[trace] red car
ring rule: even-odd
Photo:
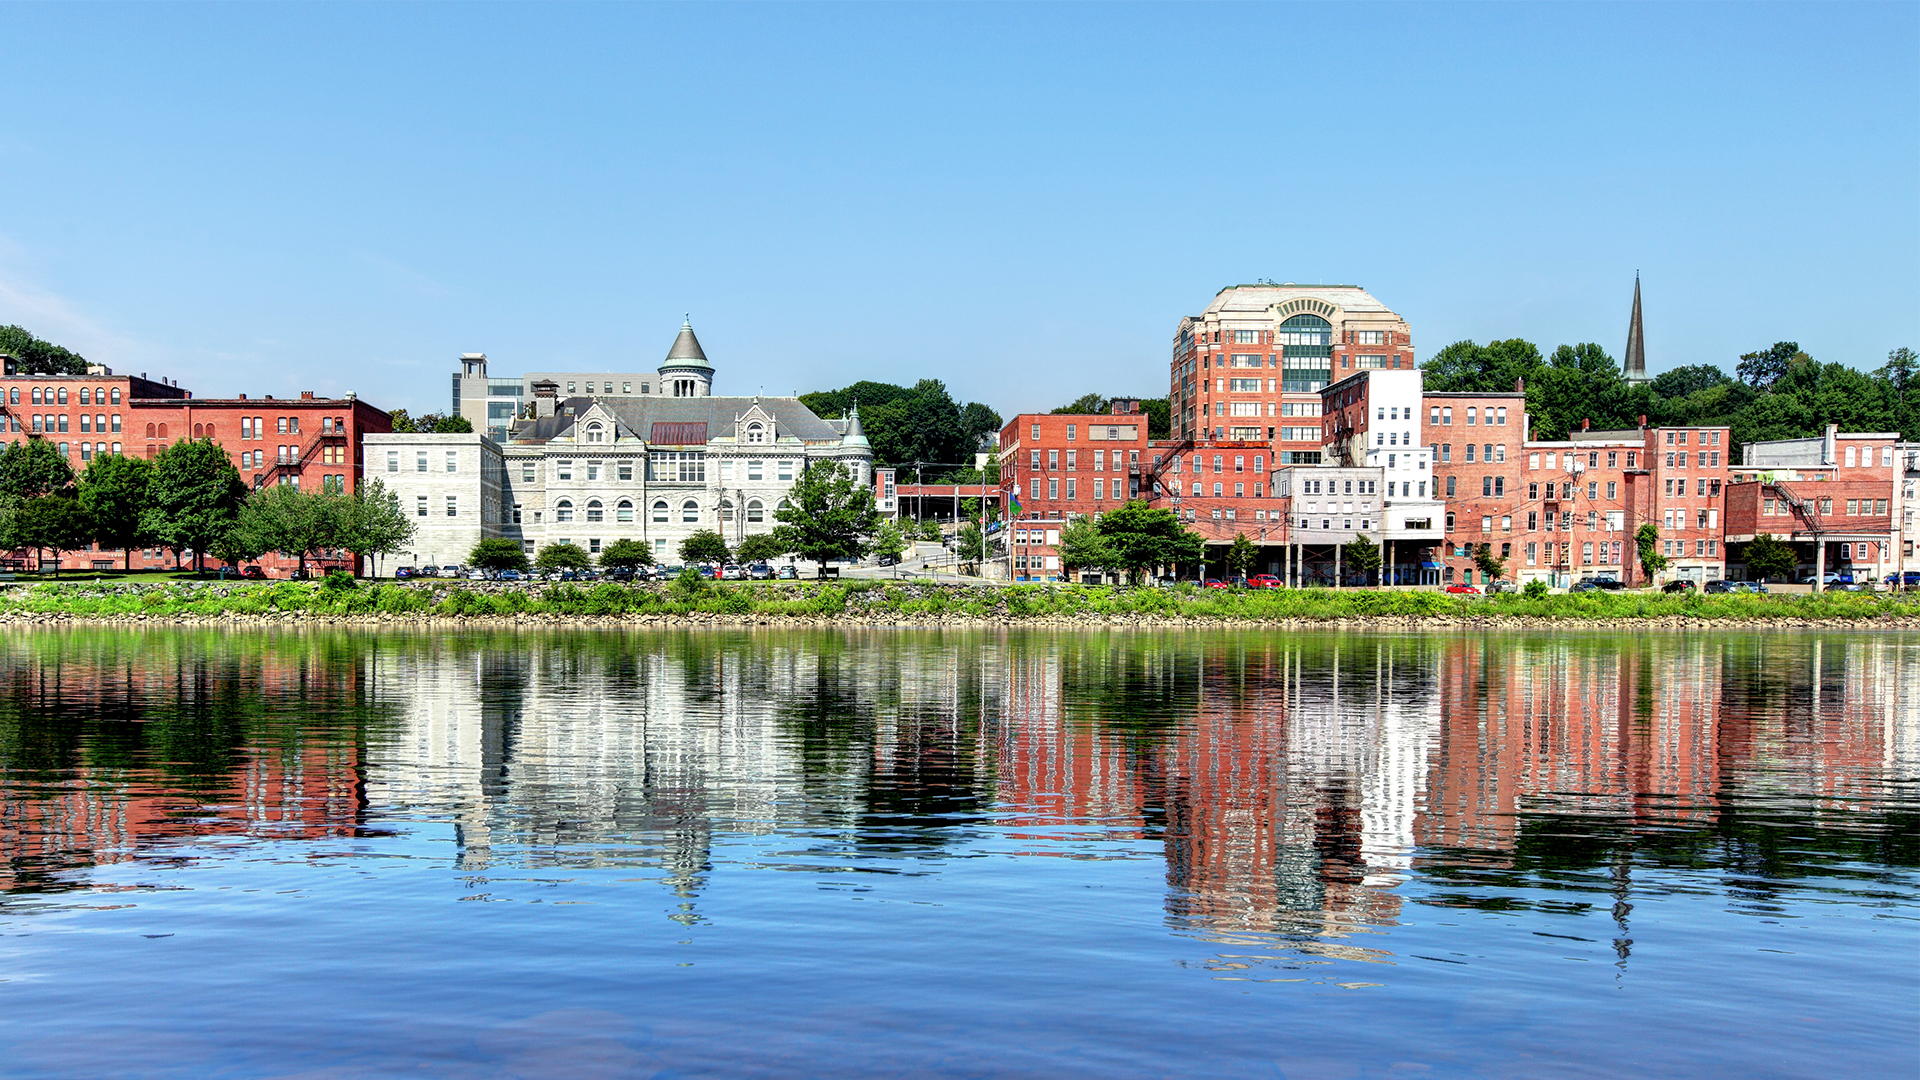
[[[1277,576],[1269,574],[1259,574],[1249,578],[1247,584],[1250,589],[1273,589],[1285,587]]]
[[[1207,579],[1204,584],[1207,589],[1225,589],[1229,588],[1227,583],[1219,579]]]
[[[1482,591],[1477,587],[1469,584],[1451,584],[1445,587],[1445,592],[1453,594],[1478,594]]]

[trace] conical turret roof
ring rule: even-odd
[[[711,370],[712,366],[707,360],[688,319],[684,322],[665,360],[661,366],[662,371],[672,368],[695,368]]]
[[[848,413],[846,429],[841,442],[845,446],[870,447],[870,443],[865,435],[859,419],[857,401]]]

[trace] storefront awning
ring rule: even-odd
[[[1421,565],[1423,569],[1441,569],[1441,563],[1431,561],[1423,561]]]

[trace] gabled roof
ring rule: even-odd
[[[564,435],[592,409],[613,417],[624,437],[644,437],[653,443],[656,424],[698,424],[709,433],[698,441],[703,443],[718,435],[732,437],[737,417],[743,416],[756,404],[774,420],[775,438],[795,438],[808,443],[837,442],[842,438],[840,429],[815,415],[795,397],[681,397],[650,396],[629,398],[566,398],[557,403],[555,415],[516,425],[509,440],[517,444],[542,443]],[[683,442],[666,445],[693,445]]]

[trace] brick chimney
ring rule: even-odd
[[[1591,430],[1591,422],[1590,418],[1583,418],[1582,425],[1582,431],[1585,432]]]
[[[315,392],[311,391],[300,391],[300,400],[315,400]]]
[[[1648,426],[1648,417],[1644,414],[1640,414],[1638,417],[1638,426],[1643,430]]]

